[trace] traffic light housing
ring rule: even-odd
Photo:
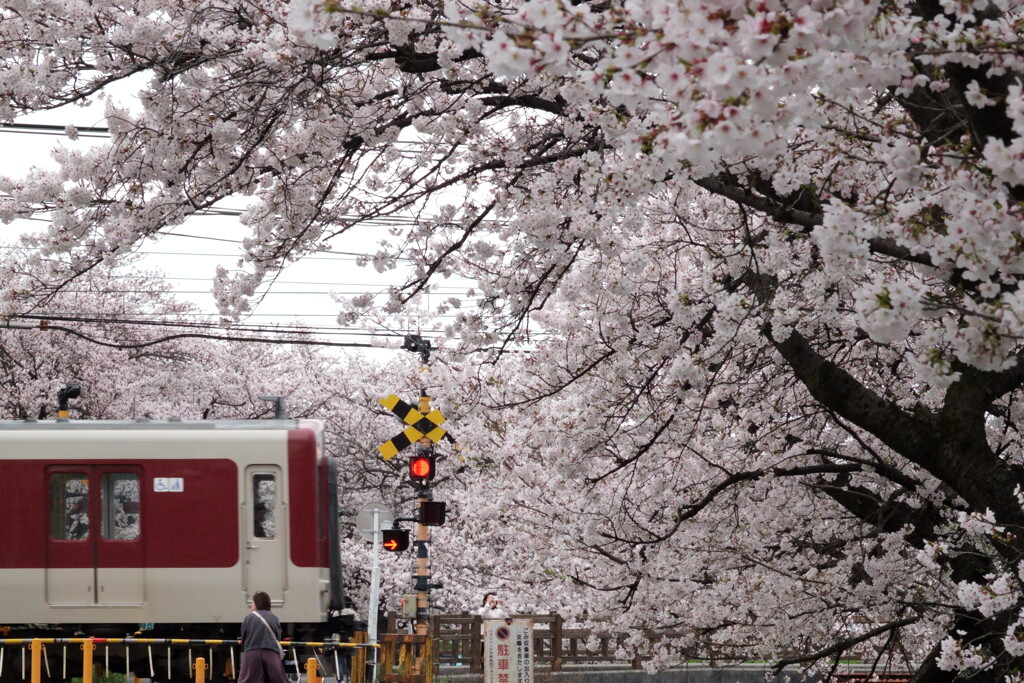
[[[382,545],[385,550],[391,552],[401,552],[408,549],[410,542],[410,534],[408,530],[402,529],[386,529],[382,531]]]
[[[413,483],[425,483],[434,479],[435,473],[435,455],[431,452],[418,452],[409,458],[409,475]]]
[[[446,503],[441,501],[420,501],[419,514],[418,522],[425,526],[441,526],[445,523],[446,509]]]

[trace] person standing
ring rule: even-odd
[[[506,612],[503,600],[499,600],[495,593],[486,593],[481,606],[476,612],[484,619],[508,619],[508,613]]]
[[[286,673],[282,662],[283,650],[279,642],[281,638],[281,625],[277,616],[272,613],[270,598],[266,592],[257,591],[253,596],[250,612],[241,621],[240,634],[242,645],[242,657],[239,677],[237,683],[288,683]]]
[[[511,624],[511,620],[505,609],[503,600],[499,600],[494,592],[485,594],[481,605],[477,612],[483,621],[500,619],[504,619],[507,623]],[[480,653],[481,661],[486,673],[488,669],[489,651],[488,644],[490,640],[487,636],[487,625],[483,623],[481,632]]]

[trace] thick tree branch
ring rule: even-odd
[[[873,434],[896,452],[927,469],[929,462],[928,455],[932,440],[928,424],[919,417],[909,414],[895,404],[880,397],[868,389],[845,370],[818,354],[800,333],[793,330],[785,340],[778,341],[771,337],[770,326],[766,326],[766,336],[783,357],[796,376],[817,401],[844,418]]]
[[[777,661],[772,670],[775,675],[780,674],[785,667],[790,665],[815,661],[829,657],[840,655],[858,644],[884,634],[919,622],[920,618],[915,616],[902,619],[882,625],[858,635],[834,643],[828,647],[804,655],[781,659]]]

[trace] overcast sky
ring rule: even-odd
[[[332,253],[315,254],[289,266],[273,284],[252,313],[243,323],[253,325],[302,325],[316,328],[323,340],[368,342],[370,336],[337,326],[336,318],[339,308],[331,294],[350,295],[380,291],[402,279],[404,269],[381,274],[371,267],[358,267],[355,254],[375,251],[379,227],[362,229],[332,244]],[[149,241],[139,251],[142,256],[133,267],[161,270],[178,296],[195,304],[201,316],[215,322],[217,315],[210,288],[218,264],[230,270],[237,268],[241,240],[248,233],[234,215],[211,215],[192,218],[157,241]],[[60,134],[31,133],[0,128],[5,153],[0,160],[0,175],[19,177],[32,167],[57,168],[50,153],[55,146],[81,146],[105,144],[105,138],[82,134],[76,142]],[[59,110],[34,114],[17,122],[60,126],[105,127],[102,102],[87,108],[66,107]],[[0,226],[0,241],[10,245],[25,231],[44,226],[43,221],[22,221]],[[232,197],[221,202],[217,208],[235,212],[245,209],[246,197]],[[452,283],[435,296],[444,297],[465,294],[468,283]],[[400,345],[401,338],[379,337],[390,345]],[[395,332],[418,332],[411,320],[408,329]]]

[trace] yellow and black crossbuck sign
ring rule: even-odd
[[[436,444],[446,436],[446,430],[440,426],[446,419],[439,410],[435,409],[424,415],[402,400],[396,395],[390,395],[379,401],[383,406],[393,412],[409,426],[402,432],[378,447],[384,459],[389,460],[411,444],[426,437]]]

